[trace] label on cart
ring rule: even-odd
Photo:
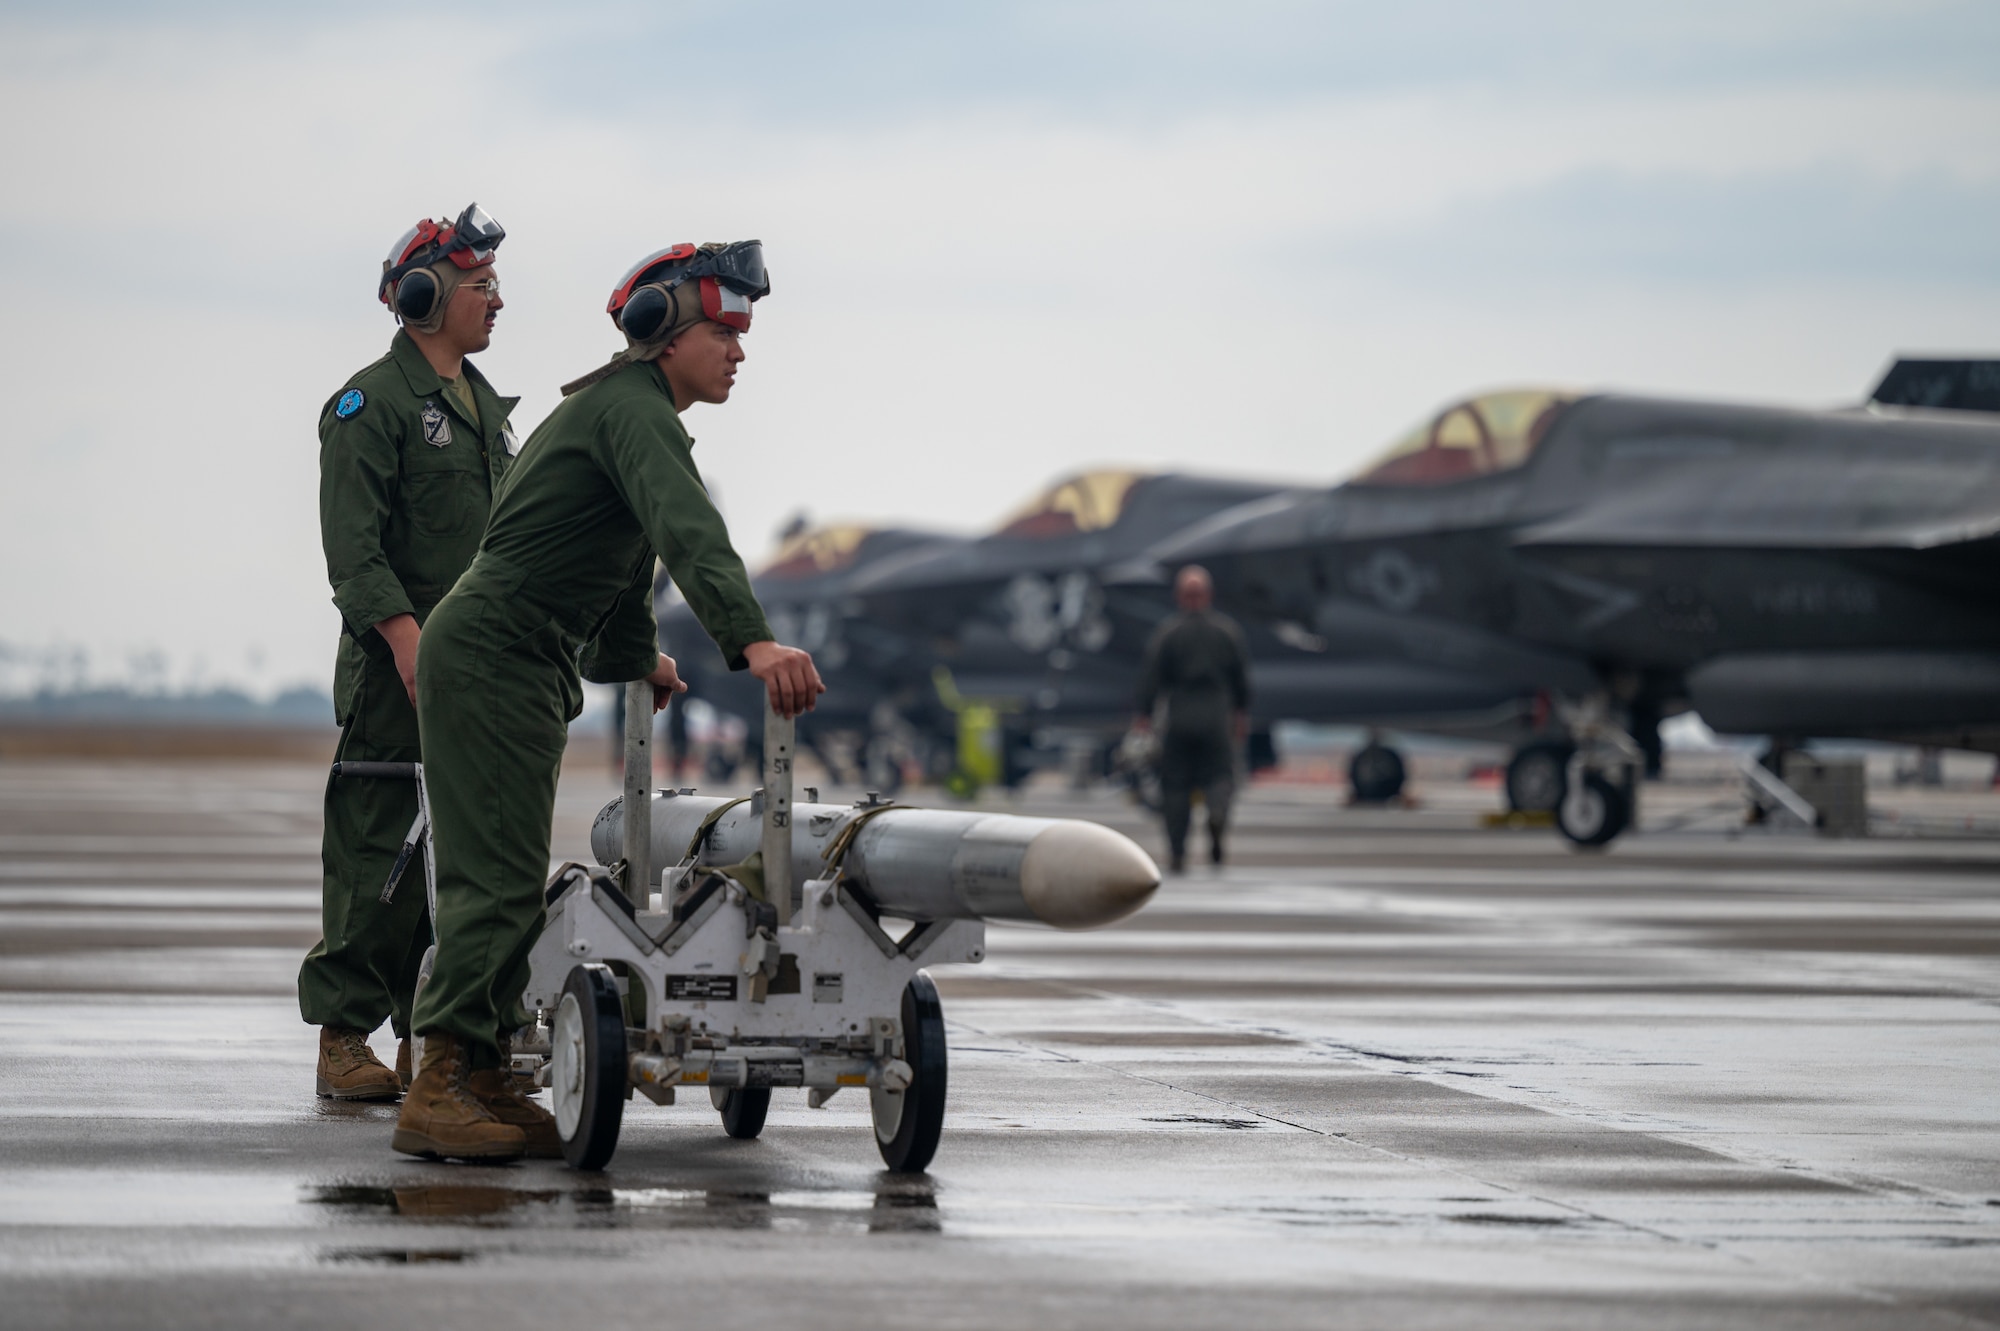
[[[693,974],[671,975],[666,976],[666,997],[671,1000],[718,1001],[734,1001],[737,997],[737,977],[733,975],[697,975]]]
[[[844,983],[843,975],[839,973],[815,973],[813,979],[813,1000],[817,1003],[842,1003]]]

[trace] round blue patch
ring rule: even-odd
[[[361,389],[348,389],[338,400],[335,409],[335,415],[343,420],[353,417],[365,406],[366,398]]]

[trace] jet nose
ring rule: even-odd
[[[1021,891],[1029,909],[1040,921],[1063,929],[1086,929],[1107,925],[1142,908],[1161,883],[1161,873],[1152,858],[1128,837],[1095,823],[1064,820],[1053,823],[1033,836],[1021,863]]]

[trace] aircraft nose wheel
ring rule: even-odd
[[[1580,849],[1600,849],[1624,831],[1631,817],[1631,800],[1628,792],[1597,771],[1585,771],[1580,781],[1571,786],[1556,809],[1557,824],[1561,834]]]
[[[901,1005],[904,1057],[914,1073],[910,1086],[899,1092],[877,1087],[870,1092],[872,1114],[879,1152],[891,1171],[922,1172],[932,1160],[941,1136],[947,1088],[947,1051],[941,1006],[935,985],[927,974],[919,972],[907,983]]]
[[[608,966],[589,962],[572,968],[551,1024],[551,1087],[554,1112],[566,1160],[575,1170],[598,1171],[610,1160],[618,1141],[627,1084],[627,1058],[624,1008]]]

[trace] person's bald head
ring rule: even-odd
[[[1212,581],[1207,571],[1198,565],[1189,565],[1179,570],[1174,581],[1174,595],[1176,603],[1183,611],[1194,612],[1209,609],[1213,598]]]

